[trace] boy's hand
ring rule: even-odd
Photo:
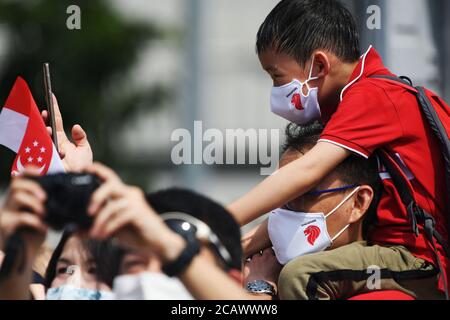
[[[45,208],[44,204],[46,199],[46,195],[44,191],[36,182],[26,178],[25,176],[13,177],[5,204],[0,210],[0,248],[3,248],[6,240],[19,229],[24,229],[22,235],[26,243],[27,248],[32,250],[35,254],[46,238],[47,227],[43,221],[45,213]],[[27,168],[24,174],[29,176],[38,175],[38,171],[33,168]]]
[[[268,230],[268,218],[259,225],[254,229],[249,232],[243,236],[241,240],[243,251],[243,258],[245,259],[251,256],[260,251],[271,247],[272,245],[269,237]]]
[[[262,280],[266,281],[276,288],[277,286],[279,274],[283,266],[279,264],[272,249],[273,248],[269,248],[254,255],[245,262],[243,276],[244,274],[244,285],[251,281],[258,280]]]
[[[64,130],[62,117],[56,97],[52,94],[55,116],[55,122],[59,153],[66,171],[75,172],[81,172],[83,169],[92,164],[93,160],[93,153],[89,143],[85,132],[80,125],[74,125],[72,129],[72,136],[73,144],[68,138]],[[42,113],[42,117],[47,124],[48,113],[45,109]],[[47,130],[51,136],[52,134],[52,128],[47,125]]]
[[[105,182],[94,192],[87,212],[94,217],[94,222],[90,232],[91,237],[99,239],[105,239],[114,236],[118,241],[124,245],[143,252],[153,252],[163,261],[170,261],[178,257],[184,246],[184,240],[177,234],[171,231],[155,212],[148,204],[144,194],[139,188],[125,185],[115,173],[110,169],[100,164],[96,163],[89,167],[85,170],[96,175]]]

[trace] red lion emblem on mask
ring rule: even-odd
[[[296,93],[292,96],[291,103],[297,110],[302,110],[304,109],[301,102],[301,98],[299,93]]]
[[[309,225],[304,231],[305,236],[307,237],[307,241],[313,246],[316,240],[319,236],[321,232],[320,228],[314,225]]]

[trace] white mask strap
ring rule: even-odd
[[[349,224],[347,225],[332,238],[331,241],[333,242],[351,225]]]
[[[312,77],[313,68],[314,64],[314,56],[311,63],[310,72],[309,70],[309,75],[308,79],[304,82],[299,81],[301,85],[300,90],[301,94],[306,97],[307,96],[308,96],[311,89],[311,88],[309,85],[309,81],[315,80],[319,78],[320,77]],[[308,91],[306,95],[304,94],[303,93],[303,86],[304,86],[306,85]]]
[[[359,186],[356,188],[348,195],[332,210],[325,216],[325,220],[326,219],[335,212],[351,197],[362,187]]]
[[[317,75],[316,77],[312,77],[313,68],[314,64],[314,61],[315,57],[313,57],[311,64],[308,80],[304,82],[306,83],[312,80],[314,80],[318,79]]]

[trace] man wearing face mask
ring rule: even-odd
[[[192,296],[178,279],[169,277],[163,273],[161,264],[158,258],[154,255],[150,253],[146,254],[132,250],[126,250],[119,267],[120,273],[115,279],[113,289],[116,300],[193,300]]]
[[[442,298],[436,287],[436,272],[431,264],[416,258],[402,246],[385,246],[371,245],[366,241],[368,233],[374,225],[375,211],[377,206],[381,182],[377,173],[377,164],[375,160],[366,160],[354,156],[347,159],[319,183],[314,190],[288,203],[283,207],[272,212],[268,220],[268,231],[277,259],[286,266],[281,271],[278,284],[280,299],[346,299],[356,295],[374,290],[397,290],[418,298]],[[285,151],[280,161],[280,167],[287,165],[300,157],[316,144],[323,127],[317,123],[306,127],[299,127],[292,124],[286,129],[287,137]],[[371,268],[381,269],[380,281],[372,283],[369,279],[374,273]]]
[[[372,242],[384,246],[405,246],[416,258],[428,261],[440,272],[438,287],[448,298],[449,251],[448,247],[449,199],[450,174],[448,163],[450,148],[448,137],[450,125],[449,106],[437,95],[423,87],[414,87],[404,78],[399,78],[384,66],[381,56],[371,46],[363,53],[360,49],[359,37],[356,24],[350,12],[339,0],[281,0],[272,10],[261,25],[257,34],[256,49],[262,67],[273,80],[271,95],[271,112],[302,126],[319,119],[325,126],[317,143],[302,157],[281,168],[228,207],[238,222],[243,225],[311,191],[317,191],[317,184],[349,157],[355,154],[367,159],[376,154],[387,169],[380,172],[383,176],[383,190],[377,211],[377,226],[369,237]],[[307,230],[314,236],[314,227]],[[334,217],[337,213],[332,213],[327,219]],[[353,197],[362,191],[358,189]],[[323,213],[329,214],[332,208]],[[337,234],[330,234],[331,239]]]
[[[224,207],[207,198],[187,190],[171,189],[153,194],[148,197],[138,188],[126,185],[112,170],[96,162],[85,170],[96,175],[104,182],[92,195],[88,213],[95,219],[89,233],[90,237],[99,240],[113,238],[120,244],[138,254],[134,257],[126,256],[127,261],[122,261],[122,268],[133,274],[117,278],[114,284],[114,290],[118,299],[159,299],[163,298],[188,299],[185,289],[174,294],[173,290],[179,290],[181,286],[188,290],[192,297],[199,300],[272,300],[276,292],[265,288],[260,288],[250,293],[242,288],[241,272],[242,266],[242,250],[240,238],[240,227]],[[266,269],[258,275],[271,277],[274,271]],[[140,259],[140,266],[133,271],[133,259]],[[158,295],[155,290],[163,290],[165,295]],[[154,258],[148,258],[149,253]]]
[[[239,227],[222,206],[205,197],[188,190],[178,189],[169,189],[147,195],[147,200],[169,227],[173,231],[185,237],[194,235],[201,240],[201,250],[200,254],[212,264],[217,266],[229,275],[231,279],[240,285],[241,279],[241,265],[242,249],[240,243],[240,234]],[[178,278],[169,276],[164,273],[164,268],[158,257],[150,252],[143,253],[135,250],[130,250],[123,257],[120,269],[122,275],[116,278],[114,284],[114,291],[116,299],[151,300],[161,300],[165,299],[178,300],[191,300],[193,297]]]

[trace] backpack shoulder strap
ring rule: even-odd
[[[444,164],[446,169],[447,183],[448,194],[450,194],[450,140],[448,135],[447,130],[438,115],[434,107],[426,93],[425,89],[422,87],[417,87],[418,92],[417,96],[422,110],[426,117],[430,125],[433,132],[438,139],[440,143],[441,147],[441,151],[444,158]]]
[[[405,76],[401,76],[399,77],[391,75],[374,75],[367,77],[370,79],[382,79],[386,80],[390,82],[395,82],[395,84],[399,85],[412,92],[417,93],[417,88],[413,86],[412,80],[409,78]]]
[[[393,183],[403,204],[407,210],[409,221],[410,219],[412,230],[417,237],[419,234],[417,223],[417,212],[415,212],[416,206],[416,201],[413,195],[412,187],[407,179],[401,170],[395,162],[394,158],[387,150],[383,149],[377,149],[376,155],[382,164],[390,175]]]
[[[417,236],[419,235],[419,223],[424,229],[425,235],[432,246],[435,256],[437,265],[441,274],[444,278],[445,291],[447,300],[449,299],[446,276],[445,270],[442,265],[440,257],[437,251],[435,239],[442,247],[447,258],[450,258],[450,250],[448,244],[440,233],[435,228],[436,225],[434,217],[418,205],[414,197],[411,185],[389,152],[383,149],[377,149],[376,154],[380,161],[389,173],[402,202],[406,209],[413,233]]]
[[[447,301],[449,298],[449,294],[447,284],[447,276],[437,252],[435,238],[443,248],[447,257],[450,258],[450,250],[448,244],[435,228],[435,221],[433,217],[416,203],[411,189],[409,188],[410,184],[398,168],[392,164],[389,154],[384,150],[378,150],[377,155],[390,174],[396,189],[401,199],[407,210],[412,226],[414,234],[418,235],[417,223],[423,225],[426,236],[432,245],[438,266],[440,272],[444,280],[444,287]],[[450,194],[450,140],[446,130],[424,87],[414,87],[411,80],[406,77],[397,77],[389,75],[375,75],[368,78],[376,78],[395,83],[414,93],[417,97],[418,103],[430,126],[432,131],[439,142],[442,156],[443,156],[446,180],[447,194]],[[450,215],[450,201],[447,197],[447,228],[449,231]]]
[[[373,75],[368,78],[383,79],[387,81],[394,82],[415,93],[419,104],[423,113],[424,114],[431,129],[438,141],[440,146],[441,154],[443,158],[445,175],[446,179],[447,194],[450,194],[450,141],[449,136],[447,133],[448,128],[446,128],[441,120],[424,87],[414,87],[411,80],[406,77],[397,77],[389,75]],[[450,200],[447,198],[447,218],[449,224],[450,222]],[[444,108],[447,107],[443,103]]]

